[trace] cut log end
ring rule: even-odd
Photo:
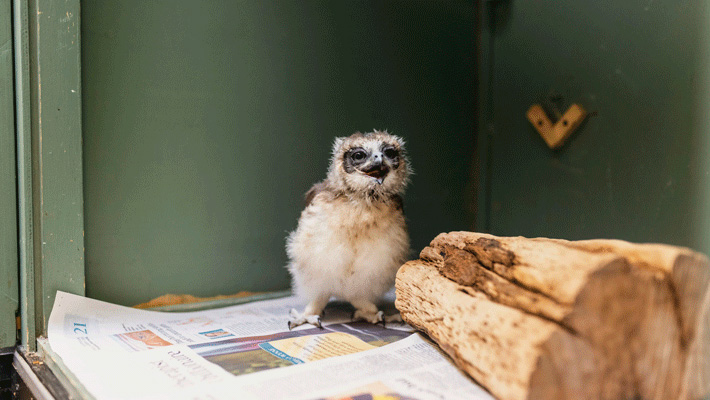
[[[710,268],[706,257],[687,249],[662,245],[638,245],[612,240],[572,242],[548,239],[504,238],[467,232],[438,235],[420,254],[420,259],[405,264],[397,274],[397,305],[405,321],[429,334],[463,370],[497,397],[509,399],[539,398],[544,399],[701,398],[710,394],[710,293],[708,287]]]

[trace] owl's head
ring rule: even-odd
[[[336,138],[334,143],[331,164],[328,176],[330,182],[337,185],[341,189],[351,193],[361,193],[375,196],[401,194],[404,190],[408,181],[410,170],[409,162],[406,156],[403,139],[397,136],[389,134],[385,131],[376,131],[368,133],[356,133],[348,137]]]

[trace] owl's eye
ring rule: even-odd
[[[362,150],[357,150],[351,153],[351,158],[355,161],[363,161],[366,157],[367,156],[365,152]]]
[[[384,154],[387,158],[392,159],[396,158],[398,155],[398,151],[393,148],[389,147],[384,150]]]

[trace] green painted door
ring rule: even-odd
[[[17,339],[16,314],[18,310],[18,276],[17,210],[15,152],[14,80],[11,1],[7,0],[0,0],[0,348],[15,346]]]
[[[599,237],[685,245],[710,254],[710,116],[710,1],[695,2],[670,0],[650,1],[563,1],[549,2],[502,1],[489,3],[491,10],[486,35],[486,54],[490,55],[484,100],[488,109],[480,144],[488,158],[484,172],[487,184],[481,190],[483,215],[480,227],[498,235],[544,236],[576,239]],[[591,115],[561,150],[551,152],[524,116],[531,104],[541,103],[552,117],[579,102]]]
[[[81,1],[85,229],[87,296],[132,305],[169,292],[207,296],[247,290],[262,291],[288,288],[284,237],[295,227],[307,188],[325,177],[333,137],[382,128],[406,138],[415,173],[404,202],[415,252],[443,230],[471,229],[473,223],[474,77],[474,3],[470,1],[260,1],[107,1],[87,0]]]

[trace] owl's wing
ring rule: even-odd
[[[398,194],[392,196],[392,199],[395,206],[395,209],[399,210],[403,210],[403,197]]]
[[[305,196],[305,207],[308,207],[317,194],[321,192],[325,189],[325,185],[326,186],[324,182],[319,182],[311,187],[306,193]]]

